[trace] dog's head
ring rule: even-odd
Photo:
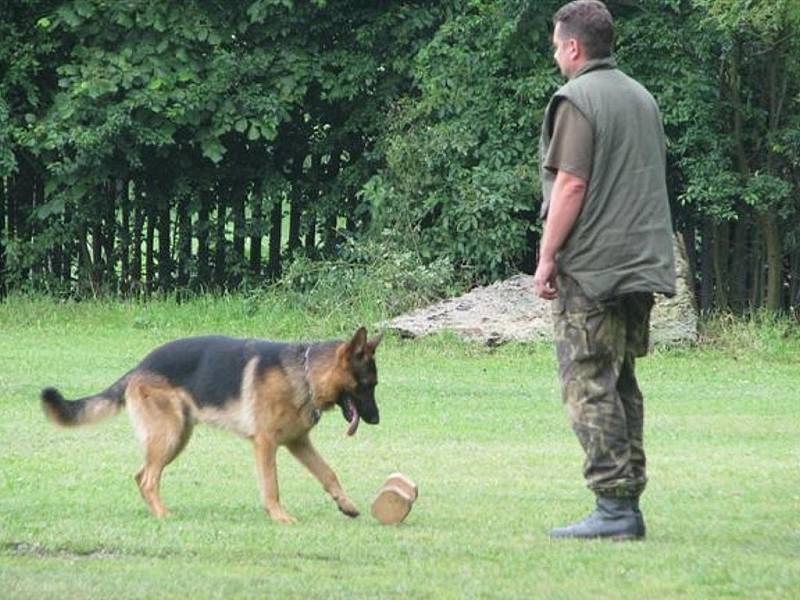
[[[342,390],[335,402],[340,406],[343,415],[350,425],[347,432],[350,436],[356,432],[361,417],[369,424],[379,424],[379,413],[375,398],[375,388],[378,382],[376,365],[374,355],[377,347],[382,339],[382,335],[368,339],[365,327],[360,327],[352,338],[338,349],[340,365],[345,375]]]

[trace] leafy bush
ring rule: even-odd
[[[454,270],[450,257],[442,256],[428,262],[412,249],[397,247],[386,234],[380,238],[348,239],[343,245],[336,259],[313,260],[305,256],[299,256],[293,260],[276,286],[276,292],[289,294],[293,305],[316,315],[324,315],[337,312],[347,314],[367,314],[376,321],[422,305],[445,296],[455,294],[463,288],[463,278]]]
[[[541,111],[558,82],[554,73],[547,30],[534,24],[545,22],[552,6],[511,2],[474,2],[441,26],[434,39],[417,54],[414,72],[419,94],[396,104],[388,122],[390,131],[385,142],[386,168],[371,179],[361,192],[372,206],[378,226],[399,232],[402,241],[412,241],[425,259],[448,254],[458,268],[468,268],[476,282],[496,280],[518,270],[530,249],[529,230],[533,227],[540,194],[535,157]]]

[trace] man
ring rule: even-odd
[[[613,19],[602,1],[578,0],[564,5],[553,17],[555,61],[568,82],[554,94],[545,112],[540,146],[544,197],[541,215],[545,220],[534,284],[537,295],[552,302],[562,396],[573,428],[585,452],[584,477],[596,497],[596,510],[580,522],[550,531],[551,538],[593,538],[640,539],[646,535],[638,500],[647,483],[643,445],[643,403],[634,372],[635,358],[646,355],[653,293],[675,294],[675,274],[671,222],[665,178],[665,138],[657,104],[646,89],[617,69],[611,54],[613,43]]]

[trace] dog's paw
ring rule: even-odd
[[[270,517],[274,522],[284,524],[292,524],[297,522],[295,518],[285,512],[281,511],[281,512],[270,513]]]
[[[348,500],[344,499],[337,502],[337,505],[340,511],[346,515],[352,518],[358,517],[360,513],[358,509]]]

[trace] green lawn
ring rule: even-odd
[[[235,299],[201,300],[186,304],[64,304],[16,299],[0,306],[0,596],[4,598],[146,598],[191,597],[334,598],[371,597],[626,598],[800,598],[800,342],[788,340],[765,350],[699,348],[657,353],[638,364],[645,397],[650,485],[642,501],[649,535],[645,543],[549,542],[546,530],[585,515],[592,500],[581,481],[581,454],[561,408],[551,347],[515,344],[489,351],[445,336],[410,342],[390,338],[378,349],[380,426],[362,424],[355,438],[344,437],[346,424],[338,413],[327,414],[316,430],[315,443],[363,514],[355,521],[342,516],[313,479],[284,450],[278,455],[282,504],[300,522],[291,526],[275,526],[259,508],[251,449],[247,442],[215,429],[198,425],[187,449],[165,472],[162,494],[174,516],[160,522],[149,515],[131,479],[141,460],[126,415],[79,430],[59,430],[45,420],[37,401],[40,388],[57,384],[69,398],[101,390],[158,343],[184,335],[213,332],[283,339],[337,337],[360,324],[296,312],[283,303]],[[381,527],[368,509],[384,478],[396,469],[415,479],[421,493],[405,524]]]

